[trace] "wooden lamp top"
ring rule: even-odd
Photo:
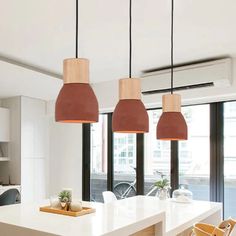
[[[89,60],[84,58],[68,58],[70,59],[65,59],[63,62],[63,76],[64,84],[73,83],[84,83],[88,84],[89,82]]]
[[[119,98],[120,100],[127,99],[141,99],[141,84],[140,79],[134,78],[124,78],[119,80]]]
[[[163,112],[181,112],[181,96],[178,94],[167,94],[162,96]]]

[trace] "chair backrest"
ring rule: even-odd
[[[101,194],[103,194],[104,203],[108,203],[116,201],[117,199],[114,193],[110,191],[105,191]]]
[[[0,195],[0,206],[14,204],[17,202],[17,198],[18,199],[20,194],[18,190],[16,189],[10,189],[6,191]]]
[[[193,232],[194,232],[196,236],[211,236],[215,228],[215,226],[208,224],[200,223],[198,223],[194,225]]]
[[[226,220],[225,219],[222,223],[221,221],[221,224],[217,227],[222,228],[222,226],[225,227],[225,225],[230,225],[230,232],[229,236],[235,236],[236,234],[236,220],[231,218],[230,218]]]
[[[194,225],[193,231],[195,235],[196,236],[229,236],[230,230],[230,225],[222,224],[221,227],[223,228],[216,227],[213,225],[208,224],[204,223],[198,223]]]
[[[229,220],[224,220],[226,221],[222,221],[218,227],[219,229],[223,229],[227,234],[226,233],[227,236],[230,235],[231,230],[232,232],[233,227],[230,223]]]
[[[232,236],[236,235],[236,220],[231,218],[228,219],[230,220],[228,220],[231,225],[231,231],[230,232]]]

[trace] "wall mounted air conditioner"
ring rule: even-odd
[[[224,58],[226,59],[221,59],[204,62],[185,65],[179,66],[174,68],[174,85],[175,91],[182,90],[197,89],[209,87],[230,87],[232,83],[232,63],[230,58]],[[142,92],[144,95],[148,95],[169,92],[170,88],[170,68],[167,69],[155,70],[143,73],[142,78]]]

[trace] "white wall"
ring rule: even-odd
[[[236,58],[233,58],[232,63],[232,87],[216,88],[211,88],[197,89],[186,91],[188,90],[177,92],[182,95],[182,104],[184,105],[202,103],[214,102],[227,100],[236,99]],[[116,80],[105,82],[97,83],[92,85],[98,99],[100,112],[108,112],[113,111],[118,101],[118,82],[119,78]],[[160,94],[152,95],[142,96],[143,101],[147,109],[148,108],[157,107],[161,107],[161,99],[162,95]],[[145,84],[145,79],[143,79],[141,84]],[[159,87],[156,84],[155,87]]]
[[[57,194],[64,188],[71,188],[73,191],[73,197],[82,199],[82,124],[70,124],[56,123],[54,116],[54,103],[50,104],[49,102],[49,107],[48,112],[50,115],[49,122],[50,128],[50,195],[52,196]]]

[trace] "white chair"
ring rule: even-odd
[[[117,199],[114,193],[110,191],[105,191],[101,194],[103,194],[104,203],[110,203],[116,201],[117,201]]]

